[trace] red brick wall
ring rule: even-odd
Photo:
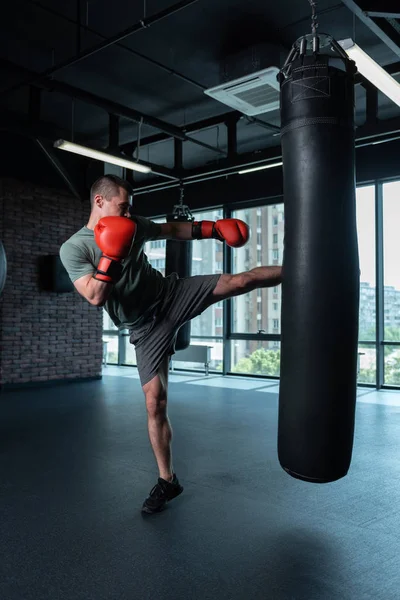
[[[91,306],[75,291],[67,293],[57,293],[40,290],[38,274],[38,257],[57,253],[62,242],[87,222],[89,206],[66,193],[8,179],[1,179],[0,184],[0,236],[6,251],[8,266],[8,274],[5,287],[0,298],[0,386],[4,387],[33,382],[46,382],[97,377],[101,374],[102,349],[102,309]]]

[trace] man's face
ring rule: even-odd
[[[100,195],[101,200],[98,204],[102,213],[102,217],[109,216],[115,216],[126,217],[130,218],[129,206],[130,208],[129,197],[127,192],[124,188],[119,188],[119,194],[112,197],[108,200],[101,196]]]

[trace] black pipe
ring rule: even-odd
[[[121,43],[117,42],[116,41],[115,46],[120,48],[150,63],[171,75],[176,77],[202,90],[206,89],[207,87],[159,62]],[[65,15],[60,13],[52,8],[43,5],[35,0],[26,0],[24,1],[46,12],[75,26],[79,23]],[[95,35],[103,40],[107,40],[107,37],[96,30],[86,25],[80,24],[80,29],[91,34]]]
[[[22,86],[34,83],[55,73],[56,72],[71,66],[97,53],[134,34],[143,29],[147,28],[169,16],[197,2],[199,0],[181,0],[181,1],[163,10],[148,18],[143,19],[121,32],[80,53],[72,58],[70,58],[54,66],[39,74],[35,74],[33,78],[16,84],[5,92],[9,93],[18,89]]]
[[[49,79],[39,79],[38,85],[50,91],[55,91],[68,96],[81,100],[86,103],[94,105],[104,110],[109,113],[137,122],[141,121],[145,124],[161,131],[174,138],[184,141],[189,141],[195,144],[216,152],[220,154],[226,154],[223,150],[219,149],[187,136],[180,128],[153,117],[145,114],[112,101],[95,95],[85,90],[70,85],[60,81]],[[22,72],[29,73],[32,77],[32,72],[25,68],[6,60],[0,58],[0,66],[6,68],[11,66],[15,72],[16,69]]]

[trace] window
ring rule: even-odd
[[[146,243],[144,247],[144,251],[151,265],[165,276],[165,267],[166,245],[166,240],[154,240]],[[151,219],[157,223],[161,223],[165,222],[165,218]]]
[[[400,181],[383,184],[383,227],[384,259],[384,338],[385,342],[400,342],[400,271],[399,267],[400,245],[399,229],[400,217]],[[384,345],[385,361],[384,383],[388,385],[400,385],[400,346],[394,345]]]
[[[360,302],[359,325],[359,339],[363,341],[375,341],[376,329],[376,296],[375,289],[376,285],[375,266],[375,186],[362,187],[357,189],[356,198],[357,220],[357,229],[360,265]]]
[[[239,374],[260,375],[274,377],[279,377],[280,371],[280,341],[268,341],[266,342],[253,340],[249,341],[239,340],[233,340],[230,342],[231,356],[232,372]]]
[[[383,193],[383,229],[377,232],[383,239],[384,278],[383,282],[384,304],[381,309],[384,325],[384,344],[376,347],[376,274],[375,245],[376,225],[375,214],[376,186],[364,186],[356,191],[357,229],[360,265],[359,362],[358,383],[375,384],[380,362],[377,357],[384,355],[384,384],[400,386],[400,271],[398,267],[400,252],[400,236],[397,229],[400,219],[400,181],[381,184]],[[244,220],[254,233],[244,248],[232,249],[232,273],[247,271],[259,265],[282,264],[284,231],[284,204],[233,211],[232,216]],[[232,334],[256,334],[260,329],[269,334],[280,334],[281,286],[257,289],[248,294],[232,297]],[[231,358],[230,369],[235,373],[245,373],[279,377],[280,360],[280,342],[276,340],[233,340],[227,342]],[[222,340],[225,302],[215,303],[201,315],[191,322],[191,343],[211,345],[212,369],[222,370],[223,348]],[[195,240],[193,244],[192,275],[218,273],[222,272],[225,245],[213,240]],[[108,363],[117,363],[119,358],[127,364],[136,364],[134,347],[130,345],[128,337],[120,338],[117,329],[104,311],[103,335]],[[152,265],[163,273],[165,269],[166,240],[154,240],[146,245],[145,250]],[[196,220],[216,220],[223,217],[222,210],[211,210],[195,214]],[[184,368],[198,368],[198,365],[182,364]]]
[[[272,317],[276,314],[273,302],[280,307],[281,295],[281,286],[270,288],[258,289],[244,295],[234,297],[232,301],[233,307],[233,318],[232,331],[239,333],[256,333],[261,328],[260,319],[256,317],[261,314],[261,321],[266,333],[276,333],[280,326],[279,321],[274,325]],[[271,250],[273,243],[272,224],[274,218],[278,219],[279,215],[283,214],[284,208],[283,204],[271,206],[264,206],[247,210],[248,220],[247,222],[243,210],[233,211],[232,217],[244,220],[253,229],[257,219],[257,215],[261,215],[264,225],[261,233],[251,237],[247,245],[250,260],[246,262],[246,253],[245,248],[232,249],[233,265],[233,273],[249,270],[257,266],[270,264],[271,256]],[[278,248],[272,251],[278,264],[283,251],[283,232],[284,222],[277,226],[282,230],[281,241]],[[235,359],[240,360],[241,356],[235,355]],[[236,347],[243,348],[243,344]]]
[[[200,315],[191,321],[191,343],[207,343],[211,348],[211,360],[210,369],[222,370],[223,350],[223,346],[222,342],[211,338],[215,337],[222,337],[223,333],[223,319],[224,303],[220,302],[212,305]],[[212,239],[206,239],[202,240],[193,240],[193,250],[192,275],[205,275],[218,273],[222,273],[223,267],[223,255],[224,245],[219,241]],[[215,221],[223,217],[222,208],[210,211],[194,213],[196,221],[205,220]]]
[[[118,364],[118,330],[111,320],[107,312],[103,308],[103,356],[108,364]]]

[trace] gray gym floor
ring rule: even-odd
[[[359,389],[355,444],[351,470],[346,478],[328,485],[314,485],[290,478],[279,466],[276,455],[278,386],[264,380],[174,373],[171,377],[169,411],[174,430],[174,467],[186,491],[159,515],[141,516],[141,503],[156,481],[157,473],[147,434],[144,401],[135,369],[106,367],[102,381],[51,388],[6,392],[0,395],[0,558],[0,598],[6,600],[171,600],[212,599],[293,600],[400,599],[400,393]]]

